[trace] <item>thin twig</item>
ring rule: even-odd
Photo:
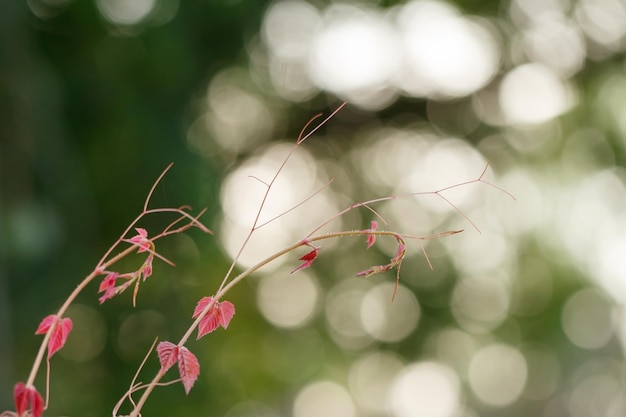
[[[256,226],[256,230],[261,228],[283,216],[292,211],[296,209],[311,199],[325,189],[329,187],[329,185],[336,179],[334,178],[329,179],[324,185],[300,202],[289,209],[262,223]]]
[[[151,198],[155,189],[161,180],[173,165],[173,161],[164,169],[152,186],[150,190],[144,203],[143,210],[145,213],[148,209],[148,205]]]

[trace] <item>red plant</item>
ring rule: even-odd
[[[316,247],[305,241],[305,244],[314,248],[302,256],[298,259],[304,261],[303,263],[291,272],[292,274],[303,269],[310,267],[315,259],[317,258],[319,253],[320,247]]]
[[[310,249],[298,259],[302,262],[291,273],[310,267],[319,256],[321,247],[314,243],[330,239],[364,236],[368,249],[374,246],[378,237],[392,237],[397,243],[396,253],[386,264],[372,266],[356,274],[361,278],[396,268],[396,282],[392,300],[396,293],[400,279],[400,268],[406,254],[408,240],[418,241],[430,266],[430,262],[422,244],[424,240],[441,238],[462,232],[462,230],[449,230],[429,236],[414,236],[391,231],[379,230],[377,220],[372,220],[368,229],[317,234],[322,228],[350,211],[363,207],[369,210],[383,223],[388,224],[371,206],[378,203],[395,199],[399,196],[388,196],[353,204],[326,220],[300,240],[261,261],[236,276],[232,276],[238,259],[254,233],[260,228],[276,220],[313,197],[317,192],[285,212],[263,223],[259,221],[267,200],[270,190],[289,159],[299,146],[343,107],[344,103],[305,135],[305,131],[319,115],[312,119],[303,129],[292,149],[286,156],[270,181],[258,180],[267,187],[255,219],[215,293],[201,298],[197,303],[192,314],[193,322],[177,343],[162,340],[155,348],[161,367],[151,381],[145,384],[135,382],[154,346],[150,350],[141,364],[130,386],[113,410],[114,417],[127,398],[132,405],[130,417],[138,417],[146,401],[156,387],[181,381],[186,395],[190,392],[200,373],[200,365],[198,359],[185,345],[195,330],[199,339],[221,327],[227,329],[235,313],[235,307],[231,302],[223,300],[228,291],[244,279],[271,262],[302,247]],[[155,188],[171,165],[160,175],[149,192],[142,211],[130,224],[104,255],[90,274],[84,278],[55,314],[50,315],[43,319],[36,332],[44,338],[26,383],[18,382],[14,390],[15,412],[3,412],[0,416],[25,417],[41,417],[47,404],[33,385],[46,349],[48,369],[50,359],[65,343],[72,329],[72,321],[64,316],[68,308],[80,293],[97,277],[103,277],[98,289],[100,304],[121,294],[130,286],[134,286],[132,301],[135,306],[141,283],[152,275],[154,258],[159,259],[170,265],[175,265],[156,251],[155,242],[163,237],[183,232],[193,227],[212,233],[198,220],[204,211],[194,216],[188,213],[188,207],[149,209],[148,205]],[[482,183],[501,191],[512,197],[509,193],[483,180],[486,169],[478,177],[469,181],[452,185],[435,191],[409,194],[411,196],[430,194],[437,196],[454,209],[474,227],[479,229],[465,214],[443,195],[445,191],[470,184]],[[151,237],[146,229],[137,226],[144,217],[156,213],[167,213],[178,215],[170,224]],[[138,269],[122,273],[113,267],[117,262],[134,253],[147,255]],[[179,379],[164,383],[160,382],[169,370],[177,363]],[[137,403],[131,399],[132,393],[143,391]],[[112,253],[123,245],[128,245],[116,254]],[[134,228],[136,234],[128,237]]]
[[[227,301],[219,302],[212,297],[204,297],[198,302],[193,314],[192,318],[199,318],[204,314],[198,327],[198,334],[197,339],[199,339],[205,335],[214,331],[221,325],[226,330],[235,313],[235,309],[233,304]],[[203,310],[207,310],[206,314]]]
[[[161,370],[164,372],[177,363],[179,371],[180,379],[183,384],[186,394],[188,394],[198,377],[200,370],[199,363],[197,359],[186,347],[174,345],[173,343],[165,341],[160,343],[157,347],[157,352],[161,366]]]

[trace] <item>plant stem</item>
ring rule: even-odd
[[[333,232],[305,239],[291,245],[277,252],[244,271],[235,277],[218,291],[213,298],[213,301],[207,305],[181,338],[177,345],[184,346],[206,314],[227,292],[244,279],[261,268],[288,253],[302,246],[318,241],[344,237],[371,235],[383,236],[402,237],[399,233],[390,231],[353,230],[351,231],[343,231]],[[141,409],[154,389],[165,374],[161,369],[148,385],[134,408],[129,417],[139,417]],[[427,239],[428,237],[422,238]]]
[[[81,281],[68,297],[56,313],[57,321],[53,324],[45,335],[33,364],[32,368],[26,383],[27,386],[33,386],[38,371],[40,367],[50,338],[56,324],[76,298],[91,281],[100,274],[100,271],[115,263],[135,250],[137,246],[130,246],[106,262],[97,266],[86,278]],[[116,243],[113,247],[114,247],[118,244]]]

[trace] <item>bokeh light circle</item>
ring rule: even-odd
[[[394,293],[395,283],[382,283],[370,289],[364,297],[361,306],[361,320],[363,328],[377,340],[388,342],[396,342],[408,336],[417,326],[420,315],[420,307],[414,294],[402,285],[399,285],[392,304],[391,298]]]
[[[363,327],[362,318],[362,310],[363,300],[371,285],[369,282],[362,280],[346,281],[335,286],[328,294],[326,298],[325,313],[328,326],[330,331],[330,335],[337,344],[346,349],[359,349],[363,348],[372,342],[373,338]]]
[[[561,316],[561,320],[564,332],[572,343],[580,347],[588,349],[595,349],[605,346],[613,335],[613,308],[610,300],[596,289],[585,289],[576,293],[569,298],[563,308]]]
[[[314,277],[306,271],[299,271],[297,276],[292,276],[287,272],[283,273],[269,274],[261,278],[257,292],[257,302],[260,310],[264,317],[274,325],[278,327],[291,328],[301,327],[309,322],[313,317],[319,295],[318,285]]]
[[[361,89],[382,87],[393,74],[398,64],[398,58],[399,52],[394,30],[388,24],[379,14],[350,6],[343,5],[334,7],[327,11],[326,25],[318,34],[313,42],[310,59],[310,69],[311,77],[321,88],[341,93]]]
[[[571,105],[571,97],[563,81],[551,70],[542,65],[534,64],[525,64],[513,69],[503,78],[500,88],[500,104],[505,115],[511,124],[535,124],[545,122],[565,112]]]
[[[458,11],[449,4],[437,1],[424,0],[410,2],[398,12],[397,19],[403,42],[405,61],[405,71],[396,81],[399,87],[411,95],[435,97],[455,97],[467,95],[486,85],[497,71],[500,57],[499,47],[491,32],[480,24],[459,15]]]
[[[352,365],[349,372],[349,389],[360,409],[364,410],[368,413],[384,415],[387,410],[386,400],[393,381],[397,374],[404,368],[400,357],[393,354],[379,351],[374,351],[358,358]]]
[[[263,39],[272,54],[282,58],[288,58],[295,59],[307,56],[312,40],[322,24],[320,13],[310,4],[304,1],[282,1],[273,3],[267,10],[263,20],[262,33]]]
[[[467,278],[459,281],[453,291],[451,302],[452,312],[458,323],[465,329],[471,332],[476,332],[481,333],[486,332],[496,327],[506,319],[510,301],[507,289],[499,280],[493,279],[483,279]]]
[[[96,3],[101,13],[106,19],[115,24],[124,25],[133,25],[139,23],[147,17],[154,8],[156,4],[156,0],[134,0],[130,1],[120,0],[96,0]]]
[[[435,362],[421,362],[410,365],[401,371],[392,386],[390,393],[390,410],[394,417],[455,417],[459,409],[461,399],[459,378],[449,367]]]
[[[521,352],[510,346],[503,344],[492,344],[479,350],[474,357],[470,365],[468,375],[471,388],[475,395],[485,404],[497,407],[505,407],[516,401],[521,395],[526,383],[528,371],[526,361]]]
[[[67,360],[78,362],[86,362],[94,358],[100,354],[105,347],[107,339],[107,329],[105,320],[101,313],[92,307],[81,304],[74,304],[67,310],[67,316],[72,319],[73,323],[72,333],[59,353]]]
[[[299,392],[294,400],[293,411],[293,417],[356,417],[356,409],[349,393],[344,387],[334,382],[328,381],[319,381],[308,385]]]

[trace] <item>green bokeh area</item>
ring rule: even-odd
[[[381,236],[369,250],[364,235],[324,240],[313,266],[293,274],[308,248],[300,248],[247,277],[225,296],[237,309],[231,324],[185,346],[199,358],[201,373],[188,396],[180,383],[157,387],[142,410],[142,416],[323,417],[626,416],[625,329],[626,167],[626,3],[622,0],[535,1],[441,0],[335,2],[331,1],[167,0],[6,0],[0,7],[0,411],[13,410],[13,384],[27,379],[42,338],[33,334],[42,318],[55,312],[142,209],[154,182],[170,163],[174,164],[151,194],[150,207],[189,207],[214,234],[193,229],[157,241],[156,251],[176,266],[155,259],[153,273],[139,288],[134,308],[132,289],[100,305],[97,279],[80,294],[66,314],[75,324],[66,345],[51,360],[49,416],[108,416],[132,382],[154,340],[178,342],[190,325],[197,300],[215,293],[246,236],[266,188],[304,126],[318,113],[327,115],[347,100],[348,104],[294,153],[271,189],[259,228],[235,265],[232,277],[331,220],[318,233],[368,229],[376,219],[379,230],[395,230],[407,236],[407,251],[393,303],[396,269],[365,278],[354,276],[372,265],[385,265],[398,251],[397,239]],[[153,237],[175,218],[161,213],[139,222]],[[135,381],[149,382],[160,367],[153,351]],[[139,269],[146,254],[134,254],[114,265],[117,272]],[[388,196],[393,198],[333,216],[352,204]],[[34,384],[45,393],[45,362]],[[118,415],[130,414],[130,402],[123,403]],[[178,377],[172,368],[163,381]]]

